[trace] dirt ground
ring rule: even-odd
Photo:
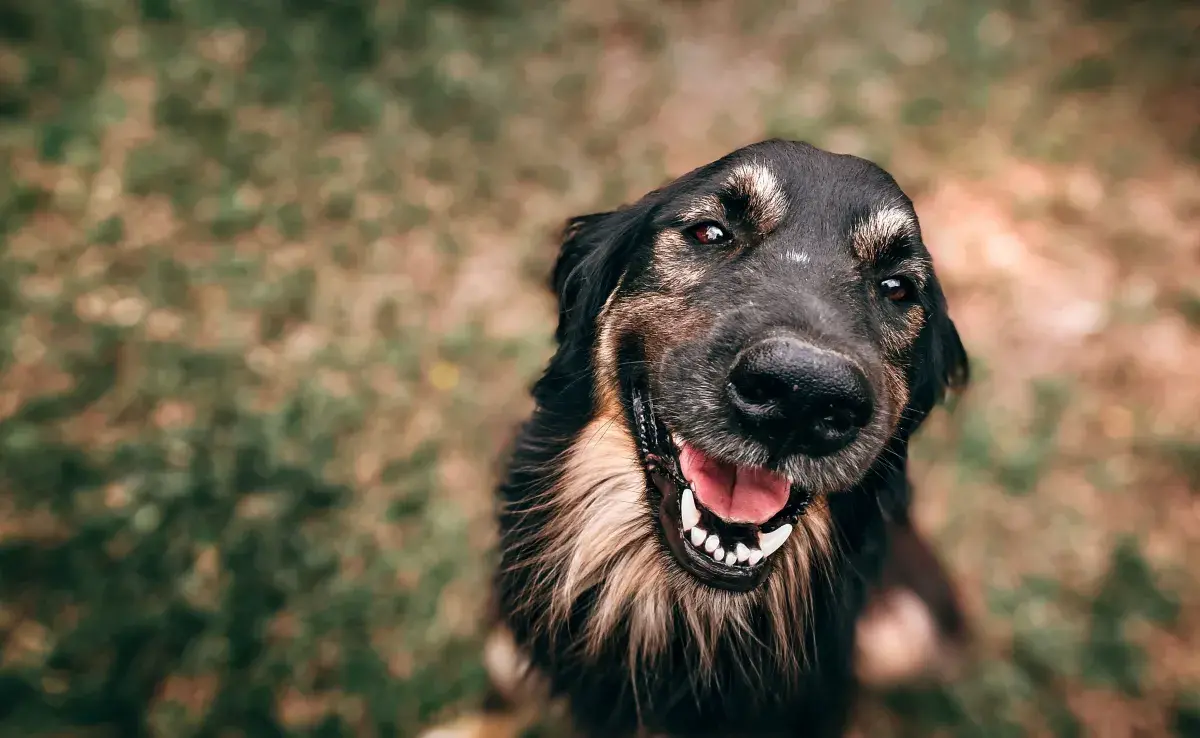
[[[483,3],[184,0],[17,2],[0,10],[0,734],[408,736],[437,718],[468,709],[482,688],[477,633],[493,538],[490,491],[506,444],[529,402],[525,391],[549,354],[554,304],[544,288],[558,227],[568,216],[612,207],[747,142],[779,135],[878,160],[912,196],[977,377],[967,395],[933,420],[916,448],[917,518],[959,580],[980,640],[961,679],[877,695],[860,716],[860,736],[1196,736],[1200,723],[1200,377],[1200,6],[1163,2],[747,2]]]

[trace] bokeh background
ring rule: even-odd
[[[551,351],[552,301],[544,286],[564,218],[618,204],[743,144],[777,134],[876,159],[914,196],[956,319],[978,370],[971,392],[931,421],[916,450],[917,522],[937,542],[977,627],[977,654],[958,680],[875,695],[860,715],[860,736],[1200,736],[1200,199],[1200,4],[1183,1],[956,0],[642,1],[418,0],[2,0],[0,17],[0,736],[403,737],[470,708],[483,690],[479,627],[494,542],[489,493],[515,425],[530,406],[526,390]]]

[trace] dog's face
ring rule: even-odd
[[[825,496],[851,488],[880,465],[902,462],[905,441],[950,385],[965,380],[967,363],[921,235],[913,204],[888,174],[869,162],[793,142],[769,141],[740,150],[682,177],[619,211],[575,218],[568,226],[554,277],[560,301],[558,366],[589,366],[594,380],[590,429],[577,444],[567,471],[572,523],[579,531],[576,556],[637,560],[641,578],[659,577],[689,591],[724,590],[728,596],[761,588],[790,547],[830,547]],[[563,391],[573,378],[540,391]],[[598,433],[618,440],[600,443]]]

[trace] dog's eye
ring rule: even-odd
[[[720,243],[728,240],[730,235],[720,226],[715,223],[708,222],[700,224],[691,228],[690,233],[699,243],[708,245]]]
[[[882,294],[890,301],[900,303],[911,301],[916,295],[916,291],[914,286],[908,278],[898,276],[882,280],[879,285]]]

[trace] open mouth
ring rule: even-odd
[[[713,457],[667,429],[655,411],[647,388],[638,382],[630,388],[629,396],[642,464],[646,472],[651,502],[657,504],[660,525],[671,553],[682,568],[707,585],[724,590],[746,592],[761,584],[775,556],[791,535],[797,520],[811,501],[811,495],[784,476],[764,468],[735,464]]]

